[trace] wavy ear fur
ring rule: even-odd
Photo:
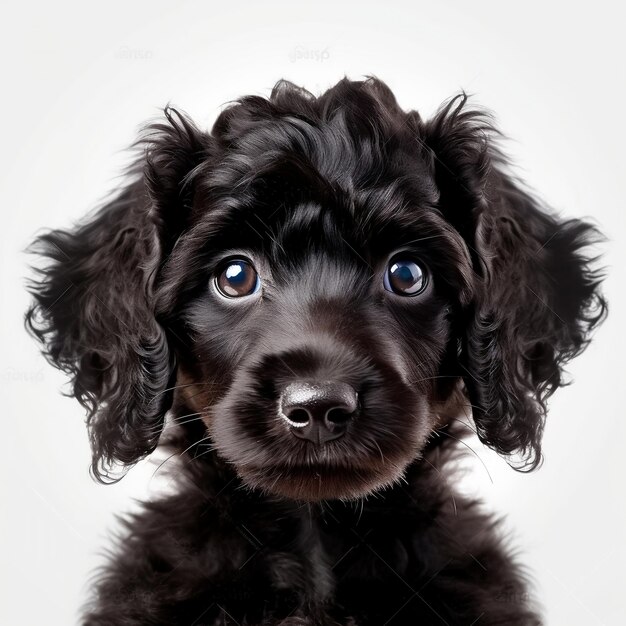
[[[164,256],[172,247],[173,236],[183,228],[193,190],[184,184],[185,176],[203,159],[208,140],[189,120],[175,110],[166,108],[166,122],[149,126],[137,144],[142,150],[142,156],[129,175],[129,182],[118,195],[95,213],[87,222],[73,230],[56,230],[40,236],[30,248],[48,262],[29,286],[35,301],[26,314],[26,325],[43,344],[43,352],[51,363],[71,376],[72,393],[86,409],[93,454],[92,473],[102,482],[117,480],[112,468],[117,461],[127,468],[156,447],[166,412],[170,406],[175,365],[164,330],[155,319],[153,297],[154,282]]]
[[[473,410],[479,439],[503,455],[520,454],[523,460],[518,469],[534,469],[541,461],[541,439],[548,397],[563,384],[563,366],[586,347],[591,331],[605,316],[608,306],[599,291],[602,274],[593,268],[595,258],[589,256],[589,246],[602,238],[595,227],[579,219],[561,220],[509,174],[506,161],[494,143],[498,135],[487,114],[465,109],[467,97],[463,94],[452,100],[423,128],[423,141],[430,150],[436,179],[441,192],[440,209],[463,236],[474,259],[476,275],[476,290],[471,310],[465,313],[468,322],[462,333],[459,366]]]

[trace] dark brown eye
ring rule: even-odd
[[[412,296],[419,294],[423,291],[427,283],[426,273],[420,264],[413,260],[408,258],[397,257],[390,262],[385,273],[383,281],[385,289],[399,295]]]
[[[231,259],[221,266],[215,280],[218,291],[224,296],[230,298],[235,298],[247,296],[257,292],[260,288],[260,279],[255,269],[249,261],[242,259]]]

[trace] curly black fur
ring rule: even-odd
[[[400,108],[387,85],[373,78],[360,82],[344,79],[319,97],[281,80],[268,99],[248,95],[222,111],[210,133],[202,132],[182,114],[168,107],[163,122],[149,126],[138,143],[142,153],[121,192],[77,229],[46,233],[35,242],[35,251],[50,260],[31,287],[35,301],[26,318],[52,364],[71,374],[74,396],[87,408],[95,477],[113,481],[160,444],[181,455],[176,494],[146,504],[141,512],[129,517],[116,554],[99,577],[85,624],[317,624],[364,625],[400,624],[537,624],[539,620],[527,597],[527,581],[497,533],[493,519],[449,486],[463,407],[470,407],[479,440],[530,470],[538,464],[547,397],[562,384],[562,365],[582,351],[607,309],[587,247],[600,236],[586,221],[558,218],[510,175],[489,115],[468,108],[464,94],[450,100],[429,122]],[[344,436],[319,447],[294,436],[277,416],[278,397],[291,382],[310,379],[339,381],[357,390],[361,408]],[[226,302],[211,285],[222,260],[233,253],[251,258],[262,280],[261,296]],[[429,274],[428,288],[417,298],[400,297],[382,288],[386,262],[399,249],[419,259]]]

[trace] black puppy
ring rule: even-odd
[[[562,383],[562,365],[586,347],[591,329],[604,317],[605,305],[586,247],[597,237],[595,229],[580,219],[559,220],[508,174],[489,116],[467,109],[465,95],[452,99],[429,121],[400,109],[388,87],[375,78],[356,83],[345,79],[319,97],[281,80],[268,99],[248,95],[222,112],[209,135],[176,110],[166,109],[166,120],[149,127],[140,142],[143,153],[119,194],[75,231],[54,231],[39,238],[36,250],[50,260],[31,289],[36,300],[26,319],[52,363],[72,376],[73,394],[87,408],[95,477],[110,481],[162,443],[183,460],[176,468],[177,493],[149,503],[127,519],[128,532],[99,580],[84,623],[96,625],[166,624],[399,625],[537,624],[539,619],[527,601],[526,580],[497,535],[492,518],[450,486],[461,418],[469,407],[479,440],[529,470],[537,466],[547,398]]]

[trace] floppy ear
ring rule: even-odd
[[[26,325],[43,344],[43,352],[51,363],[71,375],[72,393],[88,411],[87,420],[93,452],[92,473],[102,482],[113,480],[112,467],[117,461],[127,468],[156,447],[166,412],[170,406],[175,365],[164,330],[155,319],[153,294],[161,263],[187,219],[193,188],[184,184],[185,177],[204,157],[208,139],[180,113],[168,108],[165,122],[149,126],[137,144],[144,152],[129,176],[129,182],[118,195],[95,213],[86,223],[73,230],[56,230],[39,237],[31,248],[48,262],[29,287],[35,301],[26,314]]]
[[[432,152],[432,165],[441,194],[440,208],[464,238],[474,261],[476,280],[473,304],[463,314],[459,368],[470,400],[479,439],[503,455],[520,454],[524,462],[517,469],[534,469],[541,461],[541,439],[548,397],[563,384],[563,365],[586,347],[591,331],[606,315],[606,303],[599,291],[600,273],[592,267],[595,259],[589,256],[588,246],[601,238],[594,226],[578,219],[561,220],[507,173],[506,161],[494,144],[496,133],[487,115],[464,109],[467,99],[464,94],[449,102],[423,129],[423,140]]]

